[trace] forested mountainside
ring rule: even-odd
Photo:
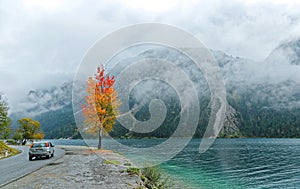
[[[225,126],[220,135],[223,137],[236,137],[240,136],[249,137],[300,137],[300,39],[282,43],[270,53],[270,55],[263,61],[256,61],[232,56],[220,51],[212,51],[213,54],[221,69],[226,87],[228,104]],[[32,116],[41,122],[41,126],[46,135],[45,138],[66,138],[71,137],[75,138],[79,136],[74,119],[71,102],[72,86],[72,82],[67,82],[62,86],[56,86],[49,89],[39,89],[30,91],[28,95],[28,108],[19,112],[16,112],[11,115],[13,121],[25,116]],[[117,123],[111,135],[114,137],[169,137],[174,131],[180,118],[179,114],[181,110],[179,98],[174,90],[165,83],[154,81],[146,81],[139,84],[132,92],[130,98],[130,106],[133,107],[139,103],[140,109],[135,113],[135,117],[139,120],[147,120],[150,116],[148,108],[151,99],[156,98],[160,98],[165,102],[167,109],[167,116],[161,127],[150,133],[145,134],[130,132]],[[129,64],[135,61],[147,58],[157,58],[166,60],[172,62],[189,75],[194,85],[198,92],[201,110],[199,125],[194,137],[201,137],[206,129],[209,113],[207,106],[210,100],[209,96],[210,92],[201,70],[198,70],[188,58],[172,50],[159,47],[153,47],[140,53],[134,57],[126,57],[123,61],[123,65]]]

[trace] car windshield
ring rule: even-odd
[[[46,147],[46,143],[34,143],[32,147],[34,148],[39,147]]]

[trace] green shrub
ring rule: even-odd
[[[168,188],[168,184],[169,178],[164,178],[159,167],[155,166],[153,167],[149,167],[143,168],[141,172],[142,174],[145,178],[140,177],[144,183],[145,186],[150,189],[164,189]]]
[[[138,188],[145,189],[165,189],[169,188],[170,183],[169,182],[169,178],[163,176],[163,175],[159,167],[155,166],[156,167],[148,167],[140,169],[139,168],[131,167],[126,170],[129,175],[136,175],[140,177],[143,186],[139,186]]]
[[[123,166],[131,166],[133,165],[129,162],[127,162],[123,164],[125,165]]]
[[[8,152],[8,156],[12,156],[18,154],[19,152],[18,150],[11,148],[8,146],[2,141],[0,141],[0,159],[5,157],[6,149]]]
[[[140,172],[141,172],[139,168],[130,167],[128,168],[127,168],[126,172],[130,175],[136,175],[140,176]]]
[[[16,141],[12,139],[8,139],[6,142],[7,144],[12,145],[17,145],[17,142]]]

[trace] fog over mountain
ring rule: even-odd
[[[27,116],[35,116],[49,111],[53,111],[61,109],[70,104],[72,96],[72,82],[68,82],[64,83],[60,86],[53,86],[50,88],[42,89],[30,90],[28,93],[27,98],[24,102],[20,104],[20,107],[24,107],[21,109],[13,113],[22,114],[23,114]]]
[[[230,126],[225,128],[231,132],[238,131],[242,127],[241,132],[246,135],[255,136],[255,133],[249,134],[249,129],[244,127],[250,124],[254,124],[253,121],[263,119],[259,116],[292,115],[288,112],[294,112],[295,115],[300,114],[300,69],[299,65],[300,57],[300,38],[296,40],[285,42],[278,45],[264,61],[255,61],[227,54],[221,51],[211,51],[220,67],[226,86],[229,105],[227,117],[231,118],[225,123]],[[42,122],[42,126],[49,129],[47,125],[49,120],[43,122],[48,113],[53,115],[53,112],[64,112],[68,114],[70,120],[64,120],[64,127],[68,122],[74,125],[74,120],[72,117],[72,111],[63,109],[71,109],[71,104],[72,82],[66,82],[62,85],[46,89],[29,90],[27,100],[21,105],[25,108],[22,111],[14,112],[12,117],[16,118],[21,116],[38,116],[43,114]],[[200,100],[209,98],[209,94],[208,86],[201,71],[186,57],[172,49],[164,48],[160,46],[151,46],[141,51],[137,51],[126,55],[121,53],[112,64],[118,63],[113,70],[116,74],[125,67],[136,61],[150,58],[163,59],[171,62],[187,73],[197,90]],[[148,81],[140,84],[133,89],[131,96],[131,107],[136,103],[148,106],[149,101],[154,98],[171,99],[179,100],[173,90],[166,84],[157,84],[157,81],[154,82]],[[274,130],[271,136],[275,136],[283,132],[281,127],[287,127],[288,122],[294,122],[296,128],[299,128],[299,120],[291,120],[296,118],[292,117],[287,119],[285,124]],[[142,118],[147,118],[148,110],[144,108],[136,115]],[[254,123],[258,126],[263,123]],[[173,103],[170,99],[168,103]]]
[[[267,58],[266,61],[271,64],[286,64],[299,65],[300,63],[300,39],[296,39],[294,40],[286,41],[282,43],[276,48],[275,48]]]
[[[7,97],[11,113],[23,109],[20,105],[29,91],[59,85],[67,81],[71,81],[81,60],[85,53],[96,41],[121,28],[140,23],[158,23],[169,24],[184,30],[198,38],[211,49],[220,50],[229,54],[257,61],[263,61],[280,41],[298,36],[300,29],[300,3],[296,0],[234,0],[230,1],[216,0],[211,1],[179,0],[145,0],[141,1],[133,0],[126,0],[94,1],[90,2],[81,0],[75,2],[68,0],[39,1],[35,0],[22,1],[0,0],[0,7],[0,91]]]
[[[216,51],[212,50],[213,55],[221,68],[226,86],[229,91],[234,94],[244,92],[248,89],[255,90],[258,98],[267,98],[276,105],[286,105],[286,109],[290,106],[298,106],[299,102],[292,101],[299,95],[300,87],[300,70],[299,66],[300,56],[300,39],[283,43],[272,51],[265,61],[260,62],[227,54],[221,51]],[[30,116],[61,108],[67,105],[71,102],[72,88],[72,81],[66,81],[60,86],[53,86],[49,88],[42,88],[29,91],[27,97],[23,102],[19,104],[20,108],[12,113],[16,113],[25,111]],[[197,71],[194,64],[187,59],[167,49],[157,47],[154,49],[150,49],[142,51],[138,55],[134,54],[122,60],[122,62],[118,69],[122,69],[131,62],[135,62],[144,58],[152,58],[165,59],[186,70],[189,75],[193,76],[193,80],[198,81],[196,87],[203,87],[198,92],[204,92],[203,88],[205,82],[201,72]]]

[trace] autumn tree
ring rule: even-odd
[[[30,139],[43,139],[44,137],[44,135],[40,128],[40,122],[34,120],[30,118],[23,118],[17,121],[19,125],[19,126],[16,132],[15,137],[16,138],[21,139],[19,138],[27,140],[26,141]]]
[[[8,105],[5,100],[3,96],[3,95],[0,94],[0,139],[5,139],[9,137],[10,131],[10,127],[11,121],[9,117],[8,116]]]
[[[111,76],[105,73],[105,70],[103,66],[97,67],[97,72],[94,77],[88,78],[86,89],[88,95],[85,97],[86,103],[83,107],[83,114],[85,118],[84,130],[88,133],[95,134],[93,135],[98,135],[98,149],[101,149],[102,145],[101,146],[102,132],[106,135],[112,131],[115,122],[119,113],[118,108],[120,103],[117,97],[117,93],[114,88],[115,81],[114,76]]]

